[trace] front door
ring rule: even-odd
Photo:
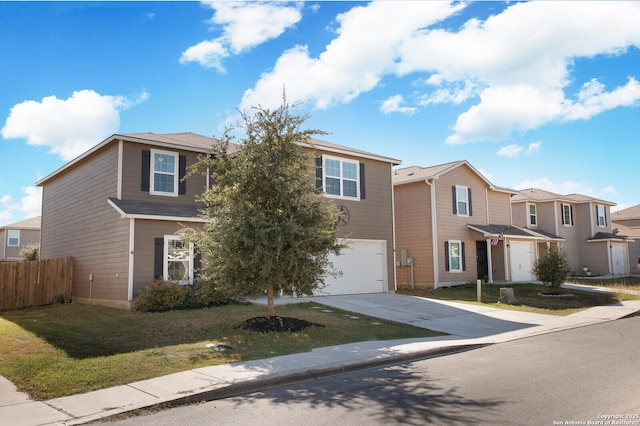
[[[487,249],[487,245],[486,241],[476,241],[476,249],[477,271],[477,279],[481,279],[488,282],[488,266]]]

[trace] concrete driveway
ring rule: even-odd
[[[276,305],[280,304],[310,301],[354,313],[412,325],[467,338],[473,338],[489,336],[528,328],[544,324],[553,319],[554,316],[513,311],[497,308],[458,303],[390,293],[366,294],[330,296],[321,296],[298,298],[282,298],[276,299]],[[259,303],[266,303],[266,298],[253,301]]]

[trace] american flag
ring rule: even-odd
[[[496,246],[503,238],[503,233],[500,233],[497,237],[492,240],[491,243],[492,246]]]

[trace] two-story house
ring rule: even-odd
[[[74,301],[128,308],[139,291],[158,277],[188,285],[193,282],[199,265],[199,257],[194,254],[194,248],[181,241],[178,232],[183,226],[202,226],[204,220],[199,215],[199,205],[196,199],[211,182],[203,175],[193,175],[183,179],[189,166],[195,163],[199,154],[209,154],[216,140],[192,133],[163,134],[137,133],[111,136],[39,181],[43,191],[41,259],[72,256],[74,260],[72,297]],[[393,218],[391,180],[392,168],[399,161],[315,140],[313,145],[301,146],[301,149],[313,149],[320,160],[310,166],[310,174],[320,174],[321,187],[329,199],[338,203],[345,213],[340,237],[349,237],[352,244],[335,262],[338,273],[326,281],[328,293],[388,291],[396,286],[393,277]],[[355,273],[370,269],[376,270],[364,279]]]
[[[41,217],[37,216],[26,220],[0,227],[0,261],[15,261],[20,260],[20,253],[22,249],[30,245],[40,243],[40,235]]]
[[[471,282],[481,279],[487,282],[504,281],[530,281],[534,279],[531,269],[538,255],[536,242],[548,240],[548,236],[513,226],[511,218],[511,198],[517,191],[493,185],[467,161],[463,160],[429,167],[415,166],[396,170],[394,177],[394,194],[396,223],[397,271],[398,287],[434,288]]]
[[[562,195],[539,189],[533,188],[521,191],[511,198],[514,224],[539,232],[550,234],[559,238],[559,245],[567,255],[568,260],[574,273],[582,275],[586,267],[591,274],[620,276],[629,274],[628,245],[629,239],[612,231],[610,209],[615,203],[579,194]]]

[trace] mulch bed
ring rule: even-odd
[[[295,318],[275,316],[273,317],[264,316],[266,317],[256,317],[247,320],[235,328],[264,333],[271,332],[299,332],[311,326],[325,327],[322,325]]]

